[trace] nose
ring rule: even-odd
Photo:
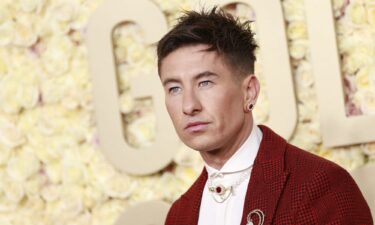
[[[195,90],[185,90],[183,94],[183,105],[182,109],[184,114],[187,115],[194,115],[202,110],[202,106],[199,97],[194,91]]]

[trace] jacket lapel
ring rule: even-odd
[[[204,168],[202,172],[198,178],[192,186],[181,198],[182,202],[179,214],[179,221],[177,221],[177,225],[197,225],[198,223],[200,207],[204,188],[207,180],[208,176],[206,169]]]
[[[245,199],[245,204],[243,210],[241,225],[246,225],[248,214],[253,210],[261,210],[264,214],[264,224],[271,224],[275,213],[278,201],[286,183],[289,173],[284,171],[284,157],[285,149],[287,144],[285,140],[268,128],[264,126],[259,126],[263,132],[263,136],[258,154],[255,160]],[[256,214],[252,214],[252,219],[254,224],[259,224],[259,219]]]

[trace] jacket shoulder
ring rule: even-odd
[[[290,171],[290,177],[293,188],[296,194],[294,199],[299,203],[296,209],[296,223],[307,223],[324,224],[328,223],[347,224],[373,224],[369,208],[363,196],[354,180],[347,171],[338,165],[330,161],[298,148],[288,143],[285,158],[285,163],[286,169]]]

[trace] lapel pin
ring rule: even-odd
[[[259,209],[254,209],[256,210],[253,210],[248,214],[247,219],[247,224],[245,225],[254,225],[252,218],[253,215],[256,215],[259,219],[258,225],[263,225],[265,216],[264,217],[264,213]]]

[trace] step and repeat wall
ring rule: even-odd
[[[261,91],[254,113],[256,123],[268,125],[293,144],[341,165],[355,176],[371,207],[375,207],[374,186],[375,151],[375,0],[243,0],[239,1],[227,0],[137,0],[0,0],[0,225],[36,225],[59,224],[63,225],[162,224],[170,204],[189,188],[201,171],[204,165],[197,152],[184,146],[178,139],[164,107],[164,93],[158,77],[156,58],[156,42],[176,23],[176,19],[186,10],[206,8],[217,5],[243,20],[251,20],[260,47],[257,53],[256,73],[261,83]]]

